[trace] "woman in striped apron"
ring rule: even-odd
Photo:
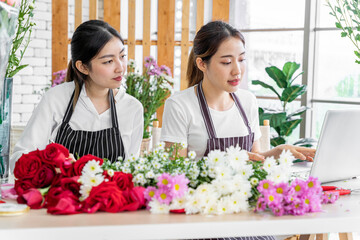
[[[183,142],[187,144],[187,149],[182,149],[181,155],[187,156],[188,151],[195,151],[198,159],[206,156],[212,150],[219,149],[224,151],[227,147],[239,145],[243,149],[247,150],[251,160],[263,160],[269,156],[277,157],[285,149],[289,149],[296,158],[312,160],[316,150],[286,145],[282,145],[265,152],[259,152],[259,139],[261,135],[259,126],[258,109],[255,96],[250,92],[239,88],[246,67],[245,58],[245,41],[243,35],[237,30],[228,24],[220,21],[214,21],[203,26],[196,34],[192,50],[189,57],[187,73],[187,78],[189,82],[189,88],[173,95],[165,102],[161,139],[168,146],[176,142]],[[250,237],[249,239],[274,239],[274,237]],[[247,239],[243,237],[238,239]]]
[[[121,84],[127,66],[127,62],[123,40],[117,31],[108,24],[99,20],[91,20],[81,24],[74,33],[71,42],[71,59],[68,66],[66,82],[48,90],[33,113],[27,125],[21,138],[15,146],[10,165],[14,166],[15,162],[22,154],[38,149],[44,149],[48,143],[55,142],[63,145],[78,158],[89,153],[101,158],[105,158],[115,161],[120,157],[124,158],[139,154],[143,131],[143,108],[140,102],[126,93]]]

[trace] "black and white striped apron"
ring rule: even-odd
[[[231,95],[248,130],[248,135],[244,136],[223,138],[217,138],[216,133],[210,113],[203,91],[202,86],[202,82],[199,82],[197,90],[197,95],[201,111],[205,124],[209,137],[207,141],[207,147],[204,156],[207,156],[210,151],[218,149],[224,151],[229,147],[238,145],[243,149],[250,152],[252,148],[254,139],[254,134],[251,130],[249,122],[238,98],[235,93],[231,93]],[[203,240],[216,240],[214,239],[223,240],[275,240],[274,236],[253,236],[249,237],[234,237],[216,238],[200,239]]]
[[[74,92],[72,95],[64,116],[63,121],[56,135],[55,142],[61,144],[67,148],[69,152],[79,157],[89,154],[91,154],[100,158],[106,158],[114,162],[120,155],[125,159],[125,152],[123,143],[119,129],[116,109],[112,90],[110,89],[108,94],[109,98],[112,124],[112,128],[109,128],[97,131],[91,131],[73,130],[69,124],[73,111]]]
[[[207,156],[210,151],[217,149],[224,151],[229,147],[238,145],[243,149],[250,152],[252,148],[254,139],[254,134],[251,130],[250,123],[247,118],[244,110],[241,105],[239,98],[237,97],[235,93],[230,93],[232,97],[247,128],[249,134],[245,136],[232,137],[222,138],[217,138],[216,132],[214,126],[210,113],[210,111],[205,98],[202,87],[202,82],[199,82],[197,90],[197,95],[201,111],[209,138],[207,141],[207,147],[204,156]]]

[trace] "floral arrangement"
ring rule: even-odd
[[[15,190],[18,196],[17,201],[28,205],[31,209],[47,208],[47,212],[53,214],[64,214],[93,213],[97,211],[116,212],[137,210],[143,206],[145,202],[143,191],[144,187],[134,187],[132,180],[132,175],[120,172],[116,172],[111,169],[107,170],[103,168],[104,160],[92,155],[86,155],[76,160],[72,156],[64,146],[55,143],[51,143],[43,150],[36,150],[22,156],[16,163],[14,171],[15,181]]]
[[[53,75],[55,76],[55,80],[54,78],[52,85],[50,86],[53,87],[62,83],[65,82],[66,75],[67,73],[67,69],[65,69],[58,71],[53,73]]]
[[[126,91],[129,95],[133,96],[141,102],[144,107],[144,131],[143,138],[149,138],[151,133],[150,134],[149,126],[152,126],[152,122],[156,120],[155,115],[157,109],[163,105],[167,96],[171,94],[173,87],[173,80],[171,76],[170,68],[164,65],[158,66],[156,60],[150,56],[145,59],[145,68],[143,74],[140,74],[139,70],[136,69],[136,65],[134,60],[129,61],[128,69],[128,73],[125,77],[126,81],[125,85]]]

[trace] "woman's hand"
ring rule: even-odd
[[[262,155],[258,153],[252,152],[248,152],[249,158],[249,160],[256,161],[262,161],[262,163],[265,159],[266,158]]]
[[[274,148],[275,149],[277,154],[273,156],[277,158],[278,158],[282,151],[285,150],[290,150],[290,151],[296,159],[306,160],[310,162],[313,162],[313,159],[315,155],[316,150],[314,149],[303,147],[299,147],[291,145],[282,144]]]

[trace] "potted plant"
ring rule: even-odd
[[[15,74],[27,66],[20,64],[30,40],[32,28],[35,24],[31,20],[33,16],[34,4],[35,0],[21,0],[20,4],[17,4],[15,0],[0,0],[0,41],[2,46],[0,49],[0,178],[2,182],[8,181],[9,161],[10,131],[11,125],[11,106],[12,84],[12,79]]]
[[[157,109],[163,105],[166,99],[171,93],[173,89],[173,79],[169,67],[163,65],[158,67],[156,60],[150,56],[145,58],[144,69],[142,75],[137,68],[134,61],[130,59],[128,66],[128,72],[126,76],[125,75],[126,80],[125,85],[126,91],[129,95],[133,96],[141,102],[144,108],[144,127],[143,138],[145,142],[149,142],[151,134],[150,128],[152,125],[153,121],[157,120],[155,114]]]
[[[291,135],[293,131],[303,120],[299,116],[309,108],[303,105],[298,109],[292,112],[288,110],[287,105],[306,92],[306,85],[296,84],[294,82],[296,78],[303,74],[303,71],[294,77],[293,78],[294,73],[300,68],[300,64],[293,62],[286,62],[283,67],[282,70],[275,66],[266,67],[265,70],[270,78],[276,83],[276,87],[273,86],[259,80],[253,80],[252,84],[261,86],[272,91],[276,95],[280,102],[282,107],[281,109],[272,109],[259,107],[259,115],[260,125],[266,119],[270,121],[270,127],[274,129],[275,135],[271,137],[270,143],[273,147],[287,142],[287,137]],[[303,146],[311,146],[314,141],[313,139],[308,138],[299,140],[296,144]]]

